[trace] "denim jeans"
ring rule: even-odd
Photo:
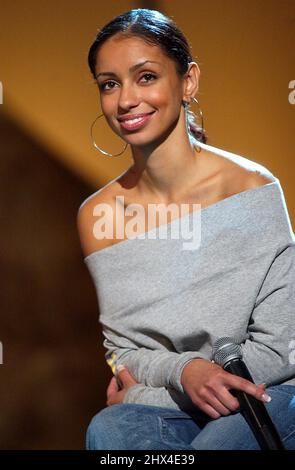
[[[125,404],[113,405],[103,409],[93,417],[88,427],[86,435],[86,450],[161,450],[165,449],[178,450],[259,450],[260,448],[251,430],[243,416],[238,412],[215,419],[211,418],[196,408],[196,412],[190,413],[172,409],[154,406],[137,404]],[[267,388],[267,392],[273,399],[265,405],[280,435],[286,449],[295,449],[295,386],[285,385],[277,385]]]

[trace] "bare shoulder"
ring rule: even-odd
[[[85,199],[78,209],[76,221],[82,251],[84,256],[88,256],[92,252],[105,248],[113,243],[113,237],[100,238],[96,236],[95,225],[98,215],[103,215],[105,223],[112,227],[113,227],[113,211],[115,204],[115,195],[117,194],[119,185],[118,180],[121,176],[113,180]]]
[[[277,181],[277,179],[269,169],[259,163],[240,155],[217,148],[211,147],[213,152],[220,162],[222,170],[224,184],[227,188],[229,193],[232,192],[239,192],[272,183]]]
[[[247,185],[249,189],[275,182],[277,181],[277,178],[270,172],[265,168],[266,169],[260,169],[252,171],[249,172],[247,176]]]

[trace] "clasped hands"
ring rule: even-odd
[[[220,366],[205,359],[197,358],[187,363],[183,369],[181,376],[181,383],[185,391],[195,405],[201,410],[215,420],[221,416],[225,416],[239,409],[239,401],[230,392],[231,389],[239,390],[247,393],[264,402],[268,402],[272,399],[265,392],[265,384],[255,384],[245,379],[232,374],[226,371]],[[127,390],[138,383],[125,366],[122,368],[118,366],[116,375],[111,380],[107,389],[107,406],[122,403]]]
[[[110,406],[116,404],[122,403],[125,395],[128,389],[138,383],[134,378],[129,371],[126,366],[121,365],[117,367],[117,371],[116,375],[112,377],[107,389],[107,405]]]

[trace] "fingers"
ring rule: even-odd
[[[221,415],[209,404],[207,403],[203,405],[201,409],[208,415],[212,418],[214,419],[218,419]]]
[[[123,388],[124,386],[126,387],[131,386],[137,383],[136,381],[129,371],[126,367],[122,365],[118,365],[117,368],[117,373],[116,375],[119,381],[120,383],[121,381]]]
[[[107,393],[107,398],[109,398],[109,396],[118,391],[118,386],[117,382],[116,377],[112,377],[112,378],[108,387],[107,390],[106,395]]]
[[[245,389],[253,391],[260,399],[265,392],[266,384],[260,384],[256,385],[244,379],[240,381],[235,381],[235,387],[222,385],[218,387],[207,389],[200,395],[193,400],[196,405],[213,419],[217,419],[221,416],[226,416],[233,412],[237,411],[240,407],[239,401],[231,394],[228,388],[238,388],[248,393]],[[254,386],[249,388],[248,384]],[[239,379],[236,375],[235,377]]]
[[[219,389],[218,396],[216,390],[210,388],[205,387],[197,394],[191,397],[194,404],[200,409],[211,417],[211,418],[216,419],[222,416],[226,416],[239,407],[239,403],[228,391],[223,385],[222,387],[223,390]]]
[[[217,389],[215,392],[217,398],[224,406],[230,412],[236,411],[240,406],[239,401],[224,387],[220,388],[222,389]]]
[[[261,384],[257,385],[247,380],[237,376],[230,374],[230,377],[227,378],[227,385],[231,385],[230,386],[229,388],[233,388],[244,392],[255,397],[255,398],[264,402],[268,402],[271,401],[271,397],[265,392],[265,384]]]
[[[224,401],[220,401],[217,397],[213,396],[211,396],[208,401],[208,405],[209,405],[220,415],[226,416],[230,414],[231,410],[226,406],[226,402]]]

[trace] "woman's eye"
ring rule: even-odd
[[[106,87],[105,89],[106,85],[111,84],[116,82],[111,81],[107,81],[109,82],[106,82],[100,85],[100,89],[103,90],[101,91],[108,90],[107,88]]]
[[[100,89],[103,91],[107,91],[113,88],[113,86],[109,87],[111,88],[105,88],[110,85],[115,84],[115,82],[113,81],[108,81],[100,85]],[[157,77],[153,74],[149,73],[145,73],[145,74],[141,76],[140,80],[145,77],[152,77],[154,79]],[[150,80],[149,78],[148,80],[144,80],[147,82],[151,81]]]
[[[156,78],[157,77],[153,74],[149,73],[145,73],[141,78],[149,76],[150,77]],[[150,81],[149,79],[148,81]]]

